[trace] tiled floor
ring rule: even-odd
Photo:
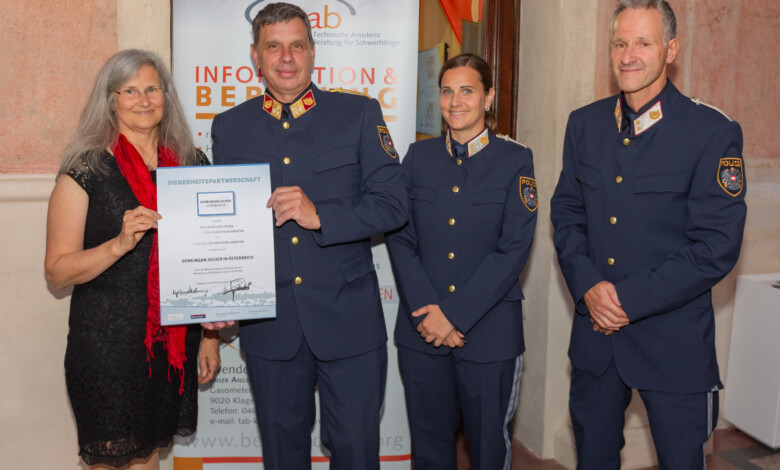
[[[780,450],[774,450],[763,445],[735,428],[716,430],[713,435],[713,454],[707,457],[707,470],[780,470]],[[658,470],[656,466],[641,470]]]
[[[566,468],[552,459],[542,459],[537,456],[523,444],[514,438],[512,448],[512,455],[511,470],[566,470]],[[470,470],[471,467],[466,447],[465,437],[460,436],[458,443],[458,466],[457,470]]]
[[[713,455],[707,456],[707,470],[780,470],[780,450],[775,451],[761,444],[733,427],[715,431],[713,437]],[[535,455],[519,441],[513,440],[512,470],[566,470],[563,466],[551,459],[541,459]],[[459,440],[458,465],[458,470],[470,470],[470,465],[465,444],[465,440],[462,436]],[[642,470],[658,470],[657,466],[641,469]]]

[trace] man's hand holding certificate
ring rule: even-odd
[[[246,165],[183,167],[160,167],[157,174],[158,211],[164,218],[158,222],[161,324],[216,323],[248,319],[274,318],[276,313],[272,210],[265,205],[272,194],[268,164]]]

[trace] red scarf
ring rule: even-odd
[[[147,361],[154,357],[152,347],[159,330],[163,329],[164,347],[167,352],[167,358],[169,365],[179,374],[181,382],[178,393],[182,394],[184,389],[184,374],[186,326],[170,326],[160,327],[160,306],[158,244],[157,230],[152,230],[153,237],[147,279],[147,292],[148,308],[144,343],[147,350]],[[152,210],[157,211],[156,186],[141,156],[134,146],[126,139],[124,135],[120,134],[119,138],[112,148],[115,159],[122,174],[127,181],[136,197],[143,206]],[[179,159],[171,149],[161,146],[158,149],[158,167],[179,166]]]

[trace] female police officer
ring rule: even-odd
[[[455,432],[462,419],[474,469],[509,468],[511,443],[510,424],[515,411],[524,349],[521,302],[523,296],[518,279],[528,256],[536,220],[537,198],[531,151],[522,145],[495,134],[495,118],[489,109],[495,93],[488,64],[476,55],[462,54],[445,62],[439,76],[441,112],[449,128],[444,136],[412,144],[403,162],[410,199],[410,220],[403,228],[388,235],[387,242],[401,297],[395,333],[411,431],[414,467],[428,469],[455,469]]]

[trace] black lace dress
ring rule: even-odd
[[[169,370],[165,352],[160,341],[154,344],[154,359],[148,362],[144,341],[147,312],[147,272],[152,236],[147,233],[134,249],[93,280],[74,287],[71,301],[68,340],[65,361],[66,385],[77,425],[80,455],[88,465],[103,464],[119,468],[133,459],[147,457],[158,447],[167,446],[174,434],[185,436],[195,432],[197,420],[197,355],[200,338],[200,325],[189,327],[186,341],[185,390],[181,396],[178,392],[180,379],[173,369]],[[111,155],[105,152],[107,175],[91,170],[83,164],[67,173],[88,193],[89,203],[84,236],[84,249],[95,247],[116,236],[120,231],[124,212],[137,207],[139,203]],[[199,164],[208,164],[205,155],[199,154]]]

